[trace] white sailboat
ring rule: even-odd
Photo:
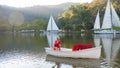
[[[59,31],[59,29],[54,20],[53,16],[50,16],[49,23],[48,21],[47,31]]]
[[[99,11],[98,11],[95,21],[94,28],[95,30],[100,29],[100,20]]]
[[[119,31],[113,30],[113,26],[118,27],[120,27],[120,21],[118,16],[115,10],[110,1],[111,0],[108,0],[105,12],[105,15],[104,15],[102,27],[100,28],[100,23],[99,25],[100,21],[99,18],[99,14],[97,14],[95,24],[98,24],[93,26],[96,27],[99,27],[97,29],[99,29],[99,30],[96,30],[96,29],[97,28],[93,28],[95,29],[94,34],[95,33],[115,33],[113,34],[118,33],[120,33]]]

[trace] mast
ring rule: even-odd
[[[52,26],[53,22],[52,24],[53,20],[51,15],[51,30],[53,30]]]
[[[112,17],[112,13],[111,4],[112,4],[111,0],[109,0],[110,10],[110,15],[111,13],[110,17],[111,15],[111,22],[113,28]],[[111,29],[113,29],[112,27]]]

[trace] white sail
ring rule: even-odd
[[[50,17],[47,28],[48,31],[55,30],[59,30],[59,29],[56,24],[52,16],[50,16]]]
[[[110,5],[110,1],[108,0],[106,9],[103,20],[102,29],[106,29],[110,28],[111,29],[112,28],[111,15]]]
[[[111,5],[112,17],[112,22],[113,26],[120,27],[120,23],[119,18],[112,4]]]
[[[95,20],[94,29],[100,29],[100,21],[99,10],[98,12]]]

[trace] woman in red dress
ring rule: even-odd
[[[61,42],[59,37],[57,37],[57,39],[55,41],[53,49],[56,50],[60,50]]]

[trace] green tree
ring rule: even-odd
[[[31,24],[31,26],[30,27],[35,30],[45,30],[47,26],[47,21],[42,19],[35,19]]]

